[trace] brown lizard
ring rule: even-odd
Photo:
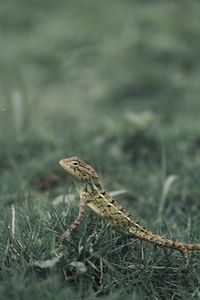
[[[146,229],[142,226],[138,224],[134,216],[130,215],[127,210],[118,203],[112,199],[109,195],[104,189],[98,179],[98,176],[96,172],[93,168],[78,157],[70,157],[72,158],[63,159],[59,161],[59,163],[63,169],[80,181],[86,184],[83,189],[80,193],[80,203],[79,214],[77,218],[65,232],[63,235],[62,241],[68,238],[73,230],[79,226],[83,218],[85,211],[86,205],[90,207],[94,212],[102,217],[115,227],[115,229],[131,236],[134,236],[141,240],[144,240],[161,247],[165,247],[170,249],[177,250],[181,253],[185,260],[185,265],[187,265],[188,261],[187,255],[189,251],[200,251],[200,244],[194,244],[184,243],[176,241],[171,240],[154,233]]]

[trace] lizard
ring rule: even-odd
[[[114,226],[116,230],[126,234],[148,242],[158,246],[168,248],[172,250],[178,250],[184,259],[185,265],[186,267],[188,264],[188,251],[200,251],[200,244],[191,244],[172,240],[159,235],[148,230],[137,222],[136,218],[132,215],[122,206],[110,196],[99,181],[97,173],[93,168],[75,155],[74,157],[63,159],[59,161],[60,166],[77,180],[82,182],[84,184],[84,188],[80,192],[80,200],[79,213],[76,219],[62,235],[62,242],[69,238],[73,230],[79,227],[85,213],[86,206],[90,207],[96,214],[104,218],[109,223]]]

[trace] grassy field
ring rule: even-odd
[[[200,299],[200,253],[191,253],[188,269],[184,272],[176,272],[182,261],[179,253],[158,248],[116,232],[88,209],[85,219],[62,252],[57,245],[58,238],[74,219],[78,212],[78,195],[72,179],[59,167],[58,162],[62,158],[77,155],[89,163],[96,169],[103,184],[108,191],[127,190],[125,194],[115,197],[119,202],[137,217],[147,228],[171,239],[200,244],[200,124],[200,6],[198,1],[142,1],[116,0],[98,1],[8,0],[0,3],[0,197],[0,299],[38,299],[94,299],[98,297],[103,300],[124,299]],[[72,195],[67,204],[62,201],[65,194]]]

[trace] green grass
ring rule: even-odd
[[[148,228],[164,236],[182,241],[200,243],[200,201],[199,179],[200,175],[200,130],[199,126],[200,96],[200,35],[199,31],[200,9],[197,1],[147,1],[110,0],[106,1],[14,1],[10,0],[0,3],[0,179],[0,299],[94,299],[98,297],[105,300],[120,299],[200,299],[200,253],[191,253],[188,270],[180,273],[175,270],[183,261],[178,253],[164,250],[128,237],[116,232],[88,209],[84,221],[61,253],[58,247],[57,239],[78,214],[78,196],[72,180],[57,164],[61,158],[77,155],[92,165],[97,171],[107,191],[125,189],[127,193],[117,197],[118,201],[132,212]],[[53,201],[58,195],[75,193],[77,198],[68,205],[63,203],[54,206]],[[178,176],[164,196],[163,192],[168,178],[173,175]],[[40,267],[46,263],[62,254],[57,263],[51,267]],[[11,207],[15,210],[14,237],[12,232],[13,216]]]

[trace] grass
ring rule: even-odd
[[[2,44],[0,51],[0,255],[0,299],[94,299],[98,297],[105,300],[120,299],[200,299],[200,275],[199,253],[191,253],[189,267],[185,272],[180,273],[175,270],[182,262],[178,253],[154,247],[144,242],[129,238],[115,231],[89,210],[79,230],[74,233],[73,238],[60,253],[57,242],[58,238],[78,213],[78,196],[71,178],[59,167],[58,162],[61,158],[78,155],[94,167],[107,190],[127,189],[127,193],[116,198],[148,228],[164,236],[181,241],[199,243],[200,235],[199,211],[200,139],[199,119],[200,103],[199,23],[200,9],[197,1],[170,1],[166,3],[159,1],[109,1],[104,2],[90,1],[13,1],[0,3],[0,33]],[[75,200],[67,204],[53,204],[56,197],[71,193],[76,195]]]

